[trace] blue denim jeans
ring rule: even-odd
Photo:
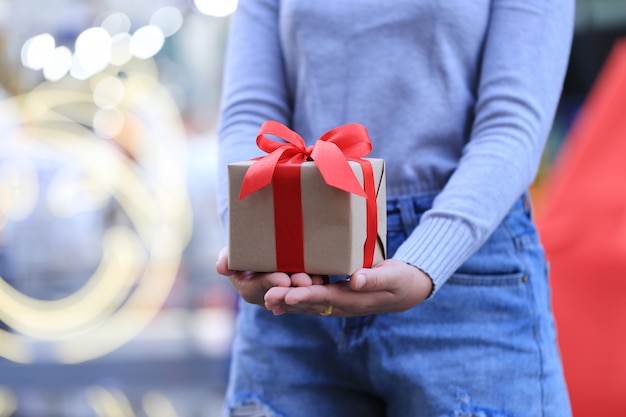
[[[528,198],[521,197],[501,224],[479,251],[468,260],[432,298],[405,312],[353,318],[315,317],[304,315],[275,315],[257,306],[241,302],[224,415],[239,417],[324,417],[570,417],[571,413],[557,345],[544,256],[531,216]],[[388,200],[388,250],[391,255],[417,224],[421,215],[432,203],[432,195]]]

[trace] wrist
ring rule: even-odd
[[[417,270],[420,276],[423,277],[425,282],[427,282],[428,288],[427,294],[424,300],[431,298],[435,291],[435,283],[431,276],[425,271],[417,266],[408,262],[404,262],[408,265],[412,267],[416,270]]]

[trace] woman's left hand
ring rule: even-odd
[[[417,268],[402,261],[394,259],[388,259],[371,268],[364,268],[355,272],[349,280],[331,284],[315,285],[295,287],[272,287],[266,293],[264,299],[266,308],[275,314],[294,313],[304,313],[314,315],[327,315],[347,317],[392,312],[398,312],[407,310],[417,305],[430,295],[432,288],[432,281],[429,276]]]

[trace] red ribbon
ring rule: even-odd
[[[372,267],[377,237],[377,216],[376,189],[372,167],[369,161],[361,159],[371,151],[372,147],[365,127],[358,124],[347,124],[328,131],[318,139],[314,146],[306,147],[304,140],[295,132],[279,122],[267,121],[262,125],[256,140],[257,146],[269,155],[257,158],[245,174],[240,192],[240,199],[274,182],[274,206],[277,264],[278,272],[304,272],[303,224],[301,200],[300,167],[303,162],[313,160],[327,184],[347,192],[361,196],[366,198],[367,216],[367,235],[364,247],[364,267]],[[364,178],[364,187],[361,186],[348,161],[356,161],[361,165]],[[283,140],[278,142],[265,136],[270,135]]]

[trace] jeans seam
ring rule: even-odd
[[[532,283],[532,280],[539,278],[535,276],[530,276],[532,271],[529,267],[526,257],[521,255],[525,252],[527,256],[533,256],[531,252],[533,249],[521,250],[517,252],[523,263],[526,275],[528,278],[525,283],[530,305],[532,310],[533,324],[533,338],[535,342],[539,361],[539,382],[541,405],[541,413],[542,417],[545,417],[545,373],[544,369],[545,355],[542,339],[541,330],[539,308],[537,304],[537,295],[534,290]]]

